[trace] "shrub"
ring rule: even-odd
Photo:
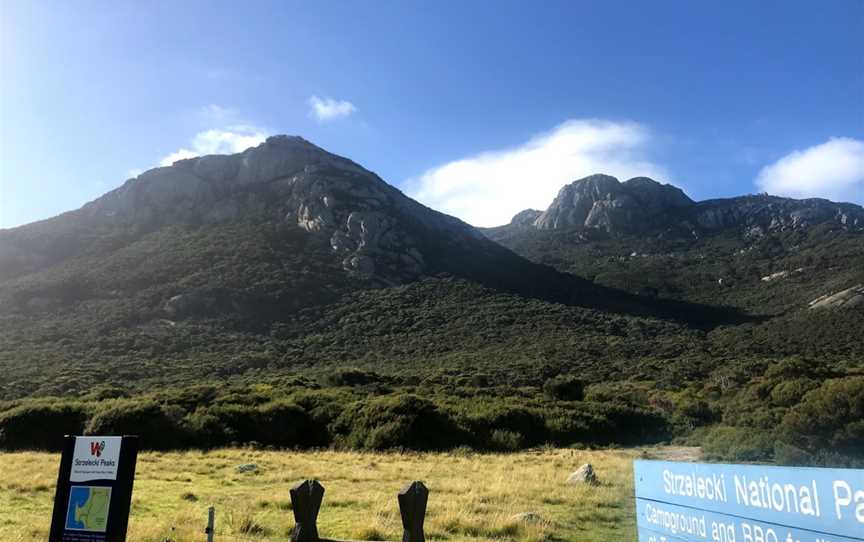
[[[225,445],[233,442],[242,443],[256,442],[262,444],[283,447],[304,447],[327,444],[328,440],[326,427],[316,423],[306,410],[289,401],[277,401],[258,406],[238,405],[221,405],[200,409],[185,418],[185,422],[196,443],[202,447]]]
[[[646,405],[650,402],[648,395],[644,389],[638,385],[630,382],[604,382],[589,386],[586,391],[584,400],[605,403],[619,403],[631,405]]]
[[[577,443],[583,443],[591,440],[591,421],[582,416],[578,416],[568,412],[559,413],[555,412],[548,415],[546,419],[546,425],[550,441],[559,446],[568,446]]]
[[[784,380],[814,376],[825,372],[817,368],[814,363],[802,360],[801,358],[795,357],[780,361],[769,366],[765,372],[765,377],[770,380]]]
[[[827,381],[818,388],[807,393],[800,404],[790,409],[783,418],[779,431],[780,439],[784,442],[795,445],[811,455],[828,451],[847,456],[860,457],[864,456],[864,377],[848,377],[843,379],[835,379]]]
[[[448,449],[463,443],[466,439],[451,417],[441,411],[431,402],[413,395],[395,395],[357,402],[350,404],[332,425],[333,431],[338,434],[340,443],[348,447],[378,450],[403,447],[418,450],[429,450]]]
[[[35,449],[57,451],[62,448],[64,435],[69,434],[73,435],[82,433],[88,416],[83,406],[77,403],[66,404],[46,404],[24,405],[13,408],[0,414],[0,448],[8,450],[27,449]]]
[[[818,387],[820,383],[808,378],[797,378],[781,382],[774,386],[770,394],[771,402],[775,405],[789,407],[798,403],[806,393]]]
[[[542,411],[520,405],[493,403],[484,405],[476,411],[466,413],[463,422],[472,436],[475,446],[479,448],[498,449],[499,444],[493,439],[494,431],[502,431],[518,436],[511,439],[520,441],[522,447],[540,445],[548,440],[548,433],[544,416]]]
[[[285,447],[306,446],[325,444],[327,440],[326,429],[322,427],[317,427],[308,413],[297,405],[283,401],[262,405],[258,410],[257,426],[259,433],[259,438],[255,439],[261,442]]]
[[[493,448],[499,451],[517,451],[523,447],[523,438],[521,434],[505,430],[497,429],[492,432],[490,441]]]
[[[774,462],[780,465],[797,466],[812,466],[814,461],[814,457],[795,445],[782,442],[776,442],[774,450]]]
[[[612,444],[631,445],[647,443],[657,443],[670,437],[670,429],[668,420],[657,411],[647,409],[614,404],[594,404],[586,411],[591,417],[592,425],[588,442],[600,444]]]
[[[703,442],[703,451],[707,458],[714,460],[735,461],[766,461],[772,459],[774,447],[774,439],[771,434],[751,428],[717,426],[709,431]]]
[[[546,396],[553,399],[568,401],[581,401],[584,397],[584,383],[575,377],[563,375],[560,375],[546,380],[543,386],[543,391]]]
[[[325,384],[331,386],[354,386],[365,385],[382,381],[382,377],[376,373],[355,368],[344,368],[337,369],[326,375],[322,378]]]
[[[157,403],[120,400],[95,414],[88,423],[85,429],[85,434],[120,435],[139,435],[139,446],[143,449],[177,449],[188,445],[188,435],[182,422],[184,412],[180,409],[163,406]]]

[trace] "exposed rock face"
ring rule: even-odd
[[[761,282],[769,282],[785,278],[789,275],[789,271],[785,270],[777,272],[761,277]]]
[[[350,160],[331,154],[299,137],[274,136],[259,146],[235,155],[215,155],[181,160],[168,167],[152,169],[127,182],[121,187],[86,205],[79,213],[92,220],[150,225],[170,223],[207,223],[227,221],[249,216],[266,217],[276,214],[284,223],[297,226],[310,234],[326,237],[345,270],[361,277],[380,279],[387,283],[397,283],[417,277],[426,271],[427,265],[420,238],[430,230],[445,235],[450,243],[487,243],[480,233],[458,220],[425,208]],[[185,312],[190,299],[168,301],[166,311]]]
[[[596,174],[577,181],[562,188],[550,207],[534,221],[534,226],[540,229],[551,229],[571,227],[599,228],[609,231],[627,231],[653,222],[658,215],[693,205],[693,203],[681,190],[670,185],[664,185],[644,177],[634,178],[622,184],[612,176]]]
[[[750,196],[694,202],[678,188],[643,177],[634,178],[622,183],[612,176],[597,174],[576,181],[563,187],[548,209],[538,215],[533,209],[519,212],[508,225],[493,229],[490,235],[494,238],[509,236],[508,228],[514,232],[529,227],[544,230],[575,228],[625,234],[644,233],[685,236],[690,237],[726,229],[736,229],[746,237],[758,237],[774,232],[794,230],[827,223],[848,230],[864,230],[864,209],[856,205],[819,199],[798,200],[764,195]]]
[[[689,217],[693,226],[699,229],[711,231],[732,228],[740,229],[747,237],[757,237],[773,232],[796,230],[827,223],[850,230],[864,230],[864,209],[856,205],[845,203],[836,203],[821,199],[810,199],[800,200],[764,195],[757,195],[725,199],[702,201],[694,207]]]
[[[510,224],[515,225],[526,226],[531,225],[544,213],[538,210],[532,209],[526,209],[516,214],[511,220]]]
[[[864,284],[860,284],[842,291],[822,296],[810,302],[808,307],[812,309],[847,308],[864,306]]]

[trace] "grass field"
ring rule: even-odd
[[[638,450],[587,451],[567,450],[542,450],[512,454],[443,453],[439,454],[379,454],[329,451],[297,452],[226,449],[207,452],[143,453],[139,458],[130,523],[129,542],[180,542],[203,541],[208,506],[216,506],[216,541],[251,542],[287,541],[293,521],[288,490],[296,481],[316,477],[327,489],[318,522],[321,537],[362,540],[400,540],[401,530],[396,494],[409,480],[422,479],[430,490],[426,527],[428,540],[473,541],[508,541],[562,540],[586,542],[635,541],[632,460],[642,453]],[[59,453],[0,453],[0,540],[7,542],[42,542],[47,539]],[[602,483],[598,486],[565,485],[567,475],[584,463],[592,463]],[[511,517],[522,512],[534,512],[541,520],[527,523]],[[237,465],[255,463],[258,471],[238,473]]]

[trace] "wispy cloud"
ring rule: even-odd
[[[322,98],[314,95],[309,98],[307,102],[310,107],[310,115],[320,121],[324,121],[333,120],[349,116],[357,110],[354,104],[348,101],[342,100],[335,100],[328,97]]]
[[[830,138],[827,142],[801,150],[795,150],[760,171],[756,181],[761,190],[774,194],[796,197],[822,197],[839,201],[851,201],[864,203],[864,141],[843,137]]]
[[[407,181],[406,189],[412,197],[438,210],[458,217],[476,226],[492,226],[506,223],[518,212],[526,208],[545,209],[563,185],[590,174],[605,173],[616,176],[622,180],[636,176],[649,176],[660,179],[668,177],[663,167],[648,160],[644,156],[651,141],[651,132],[646,126],[631,122],[615,122],[595,119],[585,120],[567,120],[549,132],[538,134],[525,143],[514,148],[486,152],[447,163],[427,171],[418,178]]]
[[[160,159],[160,166],[169,166],[178,160],[211,154],[228,154],[240,152],[263,142],[269,134],[255,126],[239,125],[220,129],[212,129],[200,132],[194,136],[189,147],[183,147]]]
[[[236,109],[215,104],[209,104],[199,109],[199,116],[206,122],[213,124],[220,124],[222,125],[236,122],[239,117],[239,113]]]

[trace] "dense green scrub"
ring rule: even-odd
[[[130,395],[118,387],[104,386],[76,399],[51,398],[23,399],[0,404],[0,449],[57,449],[63,433],[139,434],[146,449],[206,448],[245,443],[277,447],[312,448],[445,450],[463,446],[479,450],[512,451],[541,445],[568,446],[636,445],[669,440],[703,445],[709,458],[725,460],[844,465],[862,464],[864,453],[864,374],[812,365],[795,358],[764,366],[754,375],[750,366],[718,372],[703,384],[663,390],[648,382],[613,382],[583,386],[580,380],[564,374],[549,378],[544,386],[512,386],[491,383],[487,374],[464,375],[441,372],[419,381],[354,369],[342,369],[322,375],[319,379],[297,378],[262,384],[204,384]]]
[[[532,244],[526,255],[590,279],[602,287],[619,287],[641,296],[634,310],[656,303],[664,310],[627,312],[614,303],[581,305],[511,292],[450,275],[436,275],[402,286],[355,284],[330,258],[330,247],[298,233],[242,223],[210,228],[168,228],[142,236],[133,248],[112,249],[124,240],[104,237],[63,264],[2,282],[0,301],[0,448],[56,448],[60,434],[85,432],[140,433],[150,448],[208,447],[251,442],[280,447],[313,447],[442,449],[465,446],[483,450],[515,450],[549,443],[557,446],[631,444],[673,440],[701,445],[715,459],[834,464],[861,463],[864,413],[864,320],[861,308],[809,310],[809,300],[864,282],[864,246],[860,236],[827,230],[783,234],[744,244],[732,235],[696,241],[642,241],[638,254],[623,238],[571,244],[564,231]],[[698,326],[689,311],[709,306],[741,312],[746,318]],[[166,302],[181,294],[201,301],[191,314],[167,311]],[[787,270],[785,277],[763,282],[762,277]]]
[[[823,225],[747,238],[738,231],[727,231],[699,238],[686,238],[644,235],[637,236],[613,235],[598,231],[579,229],[541,230],[523,228],[506,235],[488,229],[490,236],[524,257],[591,280],[598,284],[629,291],[651,297],[679,299],[697,303],[727,306],[745,310],[748,314],[776,316],[800,309],[819,296],[864,282],[864,233]]]

